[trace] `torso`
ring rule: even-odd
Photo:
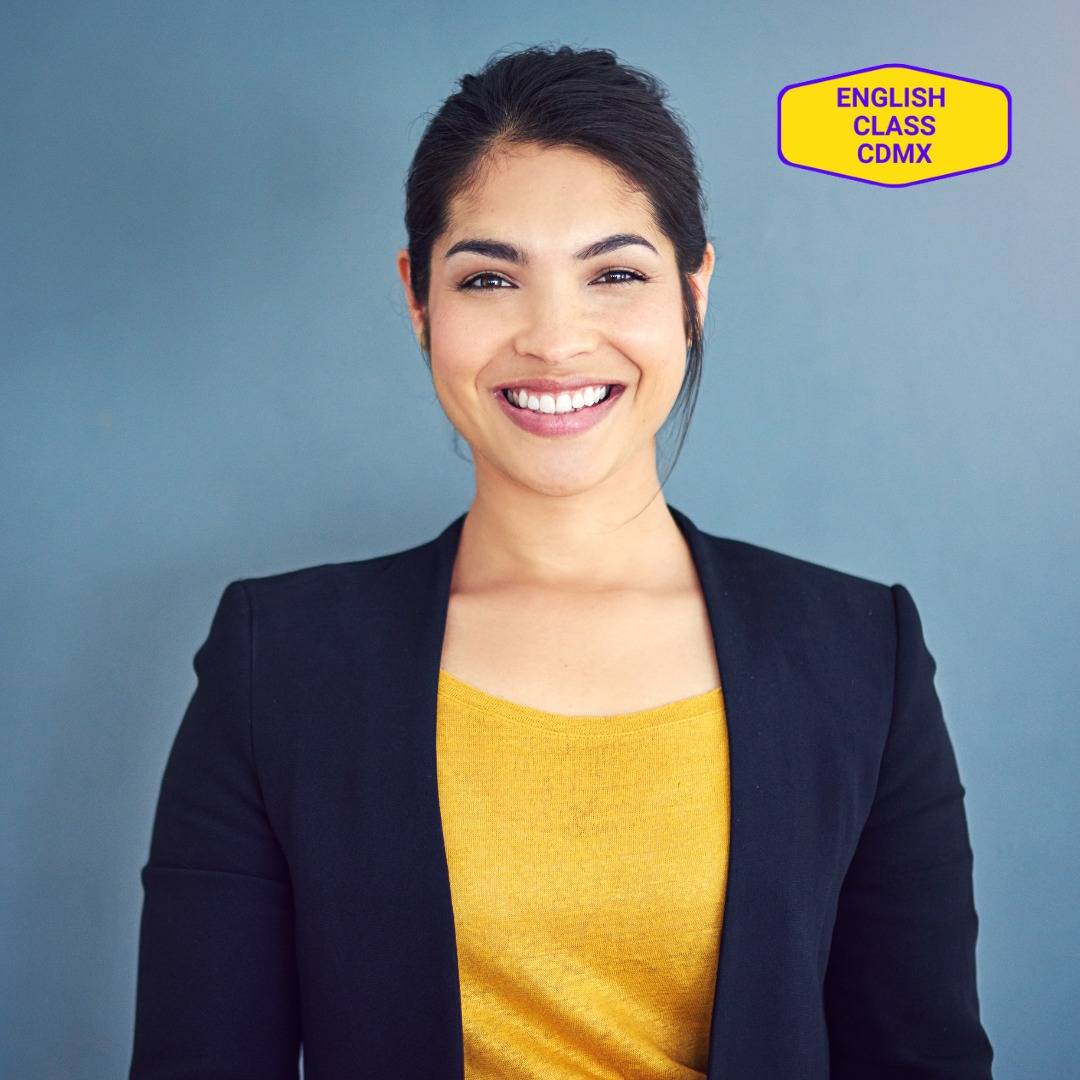
[[[689,579],[664,591],[622,590],[589,596],[540,594],[535,591],[508,589],[485,595],[451,593],[441,664],[451,675],[477,688],[527,706],[558,713],[607,715],[650,708],[716,689],[721,681],[705,602],[695,573]]]

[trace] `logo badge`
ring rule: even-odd
[[[1012,97],[1005,86],[906,64],[885,64],[785,86],[779,93],[777,103],[777,147],[780,160],[790,166],[879,186],[904,187],[1003,165],[1010,158]]]

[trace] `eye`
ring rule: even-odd
[[[630,277],[611,283],[617,285],[626,285],[634,283],[636,281],[645,281],[648,279],[644,275],[636,271],[625,269],[617,269],[613,268],[604,272],[603,277],[614,274],[627,275]]]
[[[457,288],[462,291],[494,291],[478,284],[475,284],[482,281],[493,279],[497,281],[506,281],[502,276],[492,272],[482,272],[467,279],[459,284]]]
[[[497,273],[485,271],[471,276],[460,283],[455,287],[460,291],[497,291],[503,287],[502,283],[506,283],[507,287],[512,287],[503,276]],[[613,268],[603,272],[599,278],[606,278],[612,275],[626,275],[620,280],[609,281],[608,284],[618,286],[632,285],[636,282],[644,282],[648,280],[646,276],[636,271],[622,268]],[[493,280],[497,283],[492,289],[479,283],[487,280]]]

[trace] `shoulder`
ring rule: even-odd
[[[858,701],[857,714],[887,719],[894,682],[898,631],[896,586],[816,560],[741,539],[699,533],[705,591],[721,631],[721,646],[749,670],[770,670],[778,685],[789,679],[801,679],[809,692],[838,706]]]
[[[352,634],[373,615],[390,611],[397,606],[423,603],[420,581],[433,562],[434,542],[430,540],[414,546],[360,559],[312,564],[270,574],[237,578],[226,586],[226,592],[241,592],[246,599],[254,627],[266,641],[279,634],[282,641],[326,638],[346,629]]]
[[[352,591],[374,581],[393,563],[400,553],[391,553],[362,559],[314,564],[263,575],[238,578],[233,584],[241,587],[251,597],[266,603],[292,603],[339,595],[343,589]]]
[[[855,616],[886,616],[890,622],[894,616],[892,586],[883,581],[811,559],[741,539],[705,533],[701,533],[716,585],[722,591],[736,591],[750,604],[758,604],[768,609],[780,606],[788,610],[789,617],[804,616],[815,619],[831,614],[844,618]]]
[[[723,552],[724,557],[733,563],[757,572],[778,576],[785,579],[816,583],[835,588],[852,588],[859,589],[888,587],[881,581],[788,552],[764,546],[745,540],[724,536],[703,533],[707,540]]]
[[[747,541],[705,534],[714,572],[715,589],[739,610],[742,628],[751,630],[760,646],[768,639],[783,641],[782,652],[820,662],[824,671],[848,670],[854,680],[890,689],[895,710],[907,694],[922,695],[926,711],[936,707],[932,683],[937,664],[927,645],[921,613],[909,589],[899,581],[891,584]]]

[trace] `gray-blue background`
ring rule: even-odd
[[[608,47],[661,77],[696,138],[710,203],[709,233],[717,245],[702,399],[667,498],[703,527],[910,588],[921,611],[967,793],[981,931],[978,957],[982,1004],[1000,1079],[1076,1076],[1078,731],[1078,222],[1079,14],[1066,3],[829,3],[632,3],[442,4],[5,3],[0,18],[2,629],[0,1075],[73,1080],[122,1076],[130,1050],[142,867],[163,763],[194,682],[191,660],[227,580],[379,553],[427,540],[469,504],[472,472],[454,448],[409,327],[392,259],[404,241],[402,180],[428,111],[495,50],[542,42]],[[1014,151],[1005,167],[890,191],[790,168],[775,153],[776,94],[785,84],[894,60],[1004,84],[1014,95]]]

